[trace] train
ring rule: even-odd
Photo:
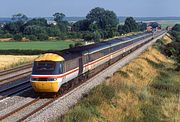
[[[107,67],[111,65],[130,53],[147,43],[157,36],[158,36],[164,32],[152,33],[145,32],[143,33],[134,35],[121,38],[113,39],[108,41],[104,41],[90,45],[80,46],[64,50],[65,51],[57,52],[48,52],[39,56],[33,63],[32,74],[30,80],[32,86],[35,92],[40,93],[58,93],[63,87],[61,86],[68,86],[72,84],[74,82],[78,82],[79,80],[83,80],[91,76],[91,75],[101,71]]]

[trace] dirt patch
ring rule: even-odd
[[[11,38],[0,38],[0,42],[6,42],[13,41],[13,39]]]

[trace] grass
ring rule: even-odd
[[[39,41],[23,42],[0,42],[0,50],[18,49],[25,50],[62,50],[68,48],[69,48],[69,44],[73,44],[75,42],[69,41],[60,41],[56,40],[54,41]]]
[[[57,117],[56,121],[73,122],[71,121],[78,122],[115,122],[121,121],[124,122],[157,122],[162,121],[169,122],[173,121],[176,122],[180,121],[180,76],[180,72],[175,70],[176,66],[176,62],[173,60],[168,58],[159,52],[155,47],[151,47],[140,56],[114,74],[112,78],[108,79],[104,84],[98,86],[92,90],[88,95],[84,95],[84,98],[63,117],[59,119]]]

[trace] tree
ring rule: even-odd
[[[139,22],[138,25],[138,29],[139,31],[143,31],[146,30],[147,26],[147,24],[142,22]]]
[[[80,31],[87,31],[91,29],[89,28],[91,23],[89,20],[85,19],[83,20],[77,21],[77,22],[73,24],[73,29],[72,27],[73,31],[79,32]]]
[[[102,30],[112,28],[117,26],[118,22],[118,19],[116,15],[113,11],[106,10],[103,8],[97,7],[93,9],[87,14],[86,19],[87,17],[87,21],[88,20],[92,23],[97,25],[99,29],[104,29]]]
[[[29,26],[25,27],[24,31],[23,32],[24,34],[29,35],[36,35],[36,36],[40,34],[46,34],[46,29],[45,28],[40,26],[32,25],[33,26]]]
[[[20,21],[16,21],[18,22],[14,22],[5,24],[4,29],[4,30],[10,32],[8,33],[14,34],[21,33],[21,32],[23,29],[23,23]]]
[[[125,33],[127,33],[131,32],[129,26],[125,24],[122,28]]]
[[[62,22],[65,17],[65,14],[61,13],[56,13],[52,16],[54,16],[54,21],[56,21],[58,23]]]
[[[4,30],[0,28],[0,35],[3,34],[4,34]]]
[[[99,42],[101,38],[101,34],[97,31],[96,32],[95,30],[93,39],[95,42]]]
[[[13,39],[17,41],[21,41],[22,39],[22,35],[21,34],[18,34],[14,35]]]
[[[136,22],[133,17],[127,17],[125,21],[125,24],[123,25],[128,26],[129,30],[129,32],[138,31],[138,26]],[[126,26],[126,28],[127,28],[127,27]]]
[[[52,25],[54,26],[47,27],[47,29],[46,29],[49,36],[59,36],[60,34],[60,29],[56,26]]]
[[[47,25],[47,20],[44,18],[34,18],[36,19],[29,20],[26,24],[26,26],[30,26],[34,25],[41,26],[47,26],[48,24]]]
[[[13,21],[17,21],[26,22],[28,19],[29,18],[25,15],[21,13],[20,13],[13,15],[12,18]]]
[[[83,39],[86,41],[92,41],[94,38],[94,34],[91,32],[87,32],[83,34]]]
[[[38,40],[42,41],[47,40],[48,40],[48,35],[44,33],[39,33],[38,35],[37,33]]]
[[[127,33],[123,30],[123,25],[119,25],[118,27],[118,31],[120,35]]]
[[[179,31],[180,33],[180,24],[175,24],[175,26],[171,29],[175,31]]]

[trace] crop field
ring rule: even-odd
[[[16,66],[19,65],[26,63],[31,62],[37,57],[36,55],[32,56],[26,56],[20,55],[22,56],[7,55],[0,55],[0,71],[3,70],[11,68]]]
[[[162,27],[162,28],[166,28],[168,26],[174,26],[176,24],[180,24],[180,20],[162,20],[157,22],[160,23]]]
[[[54,41],[39,41],[23,42],[0,42],[0,50],[18,49],[23,50],[62,50],[68,48],[69,48],[69,44],[73,44],[75,42],[71,41],[60,41],[56,40]]]

